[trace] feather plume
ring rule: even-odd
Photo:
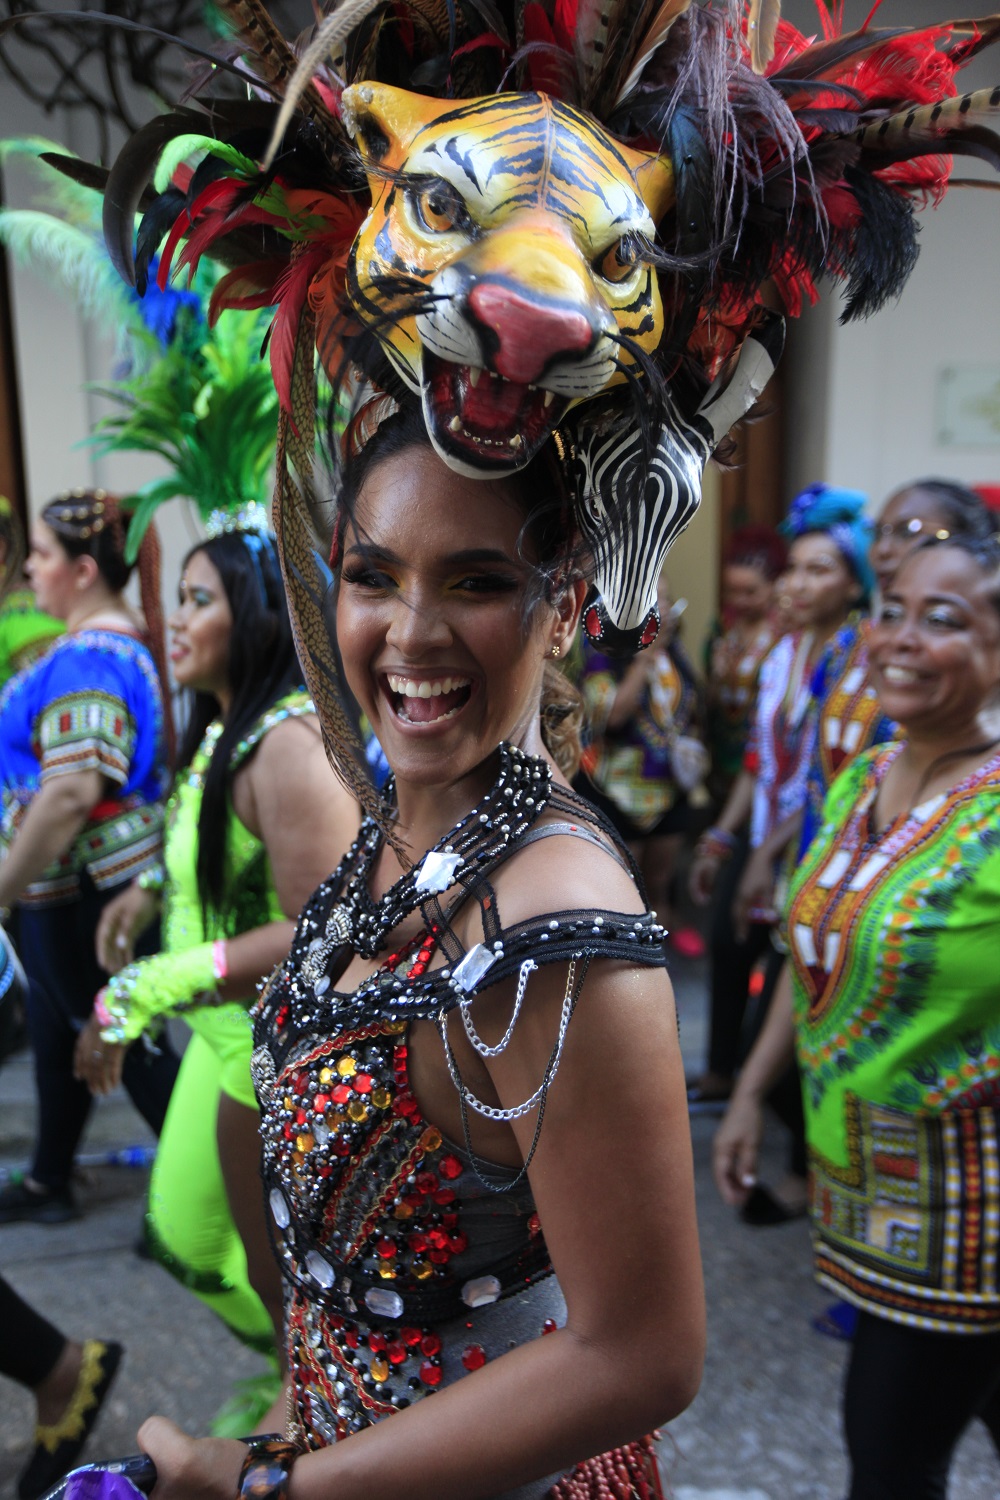
[[[63,288],[78,304],[83,315],[119,332],[120,341],[140,332],[147,338],[137,303],[108,259],[97,231],[88,231],[39,209],[0,210],[0,240],[18,264],[35,273],[45,275],[51,285]]]
[[[350,35],[383,0],[344,0],[323,23],[300,59],[294,73],[287,86],[262,166],[265,171],[269,169],[277,153],[283,136],[316,70],[330,55],[338,50]]]
[[[674,24],[690,7],[692,0],[664,0],[648,29],[642,37],[632,59],[629,72],[619,90],[614,107],[619,106],[638,84],[646,67],[666,40]]]
[[[747,29],[752,68],[756,74],[761,75],[765,73],[774,56],[778,24],[780,20],[781,0],[750,0]]]
[[[0,140],[0,170],[6,170],[12,162],[17,162],[19,170],[25,172],[34,192],[41,193],[46,209],[67,222],[100,234],[100,198],[89,186],[85,186],[54,166],[51,157],[65,155],[67,160],[76,161],[60,144],[41,137],[27,136]]]
[[[930,105],[897,113],[856,133],[862,151],[861,163],[872,169],[930,154],[976,156],[1000,172],[1000,87],[978,91]]]
[[[124,281],[135,285],[134,240],[134,220],[161,152],[168,143],[178,136],[204,130],[204,115],[192,109],[181,109],[155,118],[129,138],[116,159],[109,174],[104,199],[103,220],[105,239],[112,262]]]

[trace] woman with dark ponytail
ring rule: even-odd
[[[261,507],[247,507],[241,518],[218,517],[218,533],[193,548],[183,563],[178,606],[170,618],[171,659],[177,684],[190,692],[191,704],[168,811],[163,864],[155,874],[142,878],[105,910],[97,936],[98,957],[115,976],[99,996],[77,1052],[77,1069],[98,1094],[114,1085],[127,1047],[169,1012],[182,1012],[193,1030],[161,1139],[151,1184],[146,1236],[154,1256],[207,1303],[243,1341],[267,1354],[273,1352],[281,1316],[280,1278],[270,1251],[259,1186],[259,1122],[250,1071],[252,1036],[248,1010],[259,983],[287,953],[299,908],[356,834],[360,812],[329,770],[312,702],[302,687],[275,545]],[[217,1432],[247,1432],[275,1395],[273,1372],[215,1422]],[[150,958],[132,960],[135,939],[157,916],[163,905],[163,951]]]
[[[94,935],[102,910],[125,884],[157,865],[161,857],[167,751],[162,684],[162,629],[157,633],[156,533],[148,532],[140,556],[145,623],[132,612],[122,595],[133,568],[124,561],[124,522],[117,500],[100,490],[77,490],[50,501],[33,528],[27,569],[40,609],[65,622],[66,633],[43,659],[11,679],[0,698],[0,838],[5,852],[0,871],[0,908],[19,907],[19,945],[30,983],[28,1026],[34,1052],[39,1109],[35,1152],[28,1174],[0,1192],[0,1223],[24,1218],[55,1224],[78,1215],[70,1187],[74,1158],[91,1106],[89,1089],[73,1077],[74,1047],[91,1008],[94,989],[106,980],[94,954]],[[122,1078],[141,1114],[158,1134],[179,1063],[162,1036],[155,1049],[132,1048],[123,1059]]]

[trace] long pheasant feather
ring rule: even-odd
[[[751,0],[747,23],[747,33],[753,70],[758,74],[763,74],[774,56],[777,31],[781,10],[781,0]]]
[[[271,166],[285,131],[320,64],[336,52],[370,12],[377,8],[384,0],[342,0],[341,4],[323,23],[298,62],[295,72],[286,85],[285,93],[262,166],[265,171]]]
[[[977,91],[929,105],[900,112],[858,131],[856,137],[862,151],[862,163],[874,168],[894,162],[936,153],[978,157],[1000,171],[1000,87]]]
[[[643,73],[653,57],[666,40],[676,21],[689,10],[692,0],[664,0],[650,26],[639,42],[627,76],[620,88],[615,103],[620,104],[637,86]]]

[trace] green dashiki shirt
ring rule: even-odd
[[[786,915],[811,1168],[811,1200],[818,1278],[858,1307],[909,1326],[970,1333],[1000,1331],[1000,820],[1000,754],[949,793],[929,798],[877,834],[871,816],[878,785],[902,747],[896,743],[863,753],[836,779],[825,801],[822,826],[793,879]]]
[[[64,624],[38,610],[33,593],[27,589],[16,589],[7,594],[0,606],[0,689],[14,675],[42,657],[52,644],[64,631]]]

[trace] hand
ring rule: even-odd
[[[732,1207],[741,1207],[757,1182],[756,1173],[764,1121],[762,1102],[753,1096],[742,1096],[737,1088],[715,1136],[713,1146],[713,1174],[718,1191],[725,1202]]]
[[[97,959],[102,968],[110,974],[116,973],[134,958],[134,941],[155,919],[159,909],[159,898],[152,892],[143,889],[133,882],[103,908],[98,924],[95,937]]]
[[[732,911],[734,930],[739,941],[744,941],[747,935],[751,912],[772,910],[775,887],[775,878],[773,861],[763,846],[752,852],[745,866],[738,885]]]
[[[696,853],[689,874],[689,891],[694,902],[700,906],[707,905],[711,898],[721,863],[719,856],[711,853]]]
[[[234,1500],[238,1493],[239,1476],[246,1453],[246,1447],[238,1441],[223,1439],[192,1439],[167,1418],[155,1416],[143,1423],[138,1433],[139,1447],[152,1458],[156,1466],[157,1480],[152,1493],[152,1500]]]
[[[74,1077],[87,1084],[93,1094],[99,1096],[111,1093],[120,1084],[126,1047],[103,1041],[100,1034],[100,1024],[93,1013],[78,1036],[74,1056]]]

